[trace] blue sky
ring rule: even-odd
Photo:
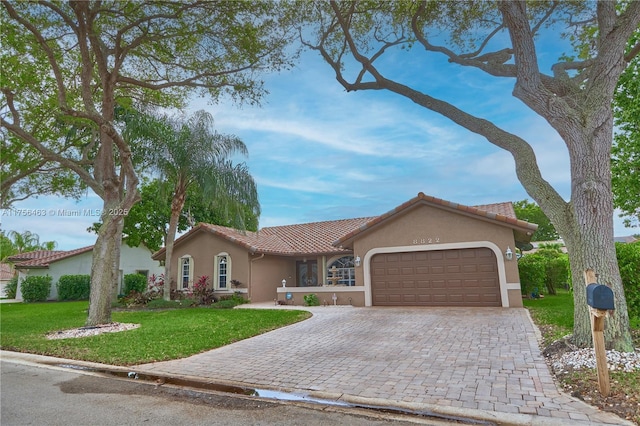
[[[331,69],[315,53],[306,52],[294,70],[266,76],[266,87],[270,92],[261,107],[238,107],[229,102],[211,105],[204,98],[193,99],[190,110],[205,109],[214,115],[216,131],[238,135],[248,145],[249,157],[245,159],[257,183],[262,207],[260,227],[379,215],[390,210],[421,192],[458,203],[472,205],[522,200],[529,197],[516,177],[513,160],[509,154],[446,119],[396,95],[380,91],[347,93],[336,81]],[[570,194],[569,161],[563,142],[544,120],[530,111],[510,95],[514,81],[503,79],[491,79],[474,70],[450,66],[444,61],[435,61],[426,66],[415,57],[398,52],[389,57],[384,65],[393,76],[436,94],[470,112],[494,121],[503,128],[525,138],[534,146],[543,175],[566,200]],[[53,197],[40,197],[16,203],[14,212],[1,211],[2,230],[30,231],[38,234],[41,241],[56,240],[59,249],[71,249],[93,244],[96,236],[85,231],[97,218],[83,209],[100,209],[103,201],[90,191],[81,202]],[[638,230],[625,228],[617,215],[614,219],[616,236],[632,234]],[[39,209],[45,216],[28,216],[30,209]],[[80,216],[63,216],[62,211],[73,214]]]

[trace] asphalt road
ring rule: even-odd
[[[190,390],[185,388],[107,377],[92,373],[57,367],[27,365],[0,359],[0,422],[2,426],[23,425],[159,425],[354,425],[404,425],[417,424],[441,425],[450,424],[444,421],[380,413],[376,411],[294,402],[275,402],[254,397],[239,396]]]

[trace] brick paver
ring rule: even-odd
[[[234,383],[256,388],[279,389],[296,392],[319,392],[343,395],[341,399],[370,398],[384,400],[391,406],[402,404],[422,404],[516,414],[528,414],[548,418],[582,420],[595,423],[620,424],[622,419],[599,410],[558,391],[538,347],[536,330],[524,308],[377,308],[317,307],[310,309],[314,314],[311,319],[252,338],[187,358],[138,366],[139,371],[155,374],[169,374]]]

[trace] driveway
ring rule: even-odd
[[[381,405],[481,419],[531,423],[535,419],[561,424],[568,421],[610,424],[621,424],[621,418],[601,411],[558,391],[538,346],[537,331],[524,308],[389,308],[315,307],[310,309],[314,315],[311,319],[255,337],[184,359],[136,366],[137,371],[191,378],[258,388],[295,392],[364,404]]]

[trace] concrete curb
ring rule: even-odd
[[[471,422],[487,422],[491,424],[521,426],[525,425],[536,426],[559,426],[567,424],[567,419],[560,419],[534,415],[510,413],[419,403],[411,403],[375,398],[361,397],[347,394],[311,391],[303,395],[311,399],[303,402],[322,405],[324,403],[315,400],[326,401],[326,405],[331,406],[332,402],[348,404],[352,407],[340,407],[345,408],[372,409],[376,410],[384,409],[394,411],[398,414],[432,416],[436,419],[445,420],[467,420]],[[279,388],[275,389],[267,389],[263,386],[255,386],[245,383],[226,381],[215,381],[186,375],[172,374],[159,374],[138,369],[134,366],[116,366],[92,362],[59,358],[49,356],[0,350],[0,359],[30,366],[67,371],[75,367],[77,372],[81,372],[85,374],[98,374],[102,372],[110,372],[123,374],[132,372],[155,377],[181,380],[183,386],[196,388],[206,390],[206,385],[215,385],[239,388],[269,390],[296,395],[301,395],[300,390]],[[607,425],[612,423],[599,423],[574,420],[570,420],[572,425]],[[633,423],[620,419],[620,425],[634,426]]]

